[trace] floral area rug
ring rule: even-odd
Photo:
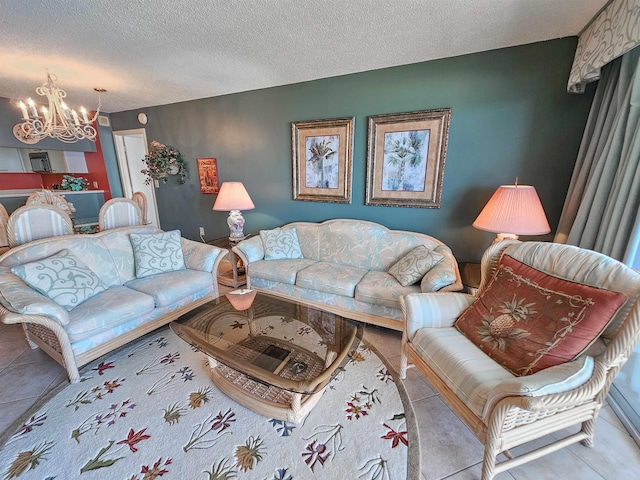
[[[306,418],[298,424],[263,417],[238,404],[221,393],[209,380],[206,358],[166,327],[103,357],[83,369],[81,382],[66,386],[28,418],[7,441],[0,451],[0,479],[117,480],[183,479],[221,480],[236,479],[296,480],[307,479],[418,479],[420,475],[419,443],[415,416],[403,386],[391,369],[372,347],[363,342],[325,391],[321,400]]]

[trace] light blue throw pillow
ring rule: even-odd
[[[11,271],[31,287],[49,298],[69,311],[81,303],[106,289],[95,273],[78,258],[65,249],[52,256],[36,261],[12,267]]]
[[[304,258],[301,251],[296,228],[291,228],[285,229],[277,228],[272,230],[260,230],[260,236],[263,242],[265,254],[265,260],[292,259],[299,259]]]
[[[134,257],[136,277],[141,278],[160,273],[168,272],[185,269],[185,264],[181,244],[181,234],[180,229],[166,232],[147,234],[130,234],[130,241],[132,245]]]

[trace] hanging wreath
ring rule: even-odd
[[[186,181],[186,164],[181,154],[175,147],[162,144],[154,140],[150,145],[150,153],[142,160],[145,164],[145,168],[140,172],[147,176],[145,183],[149,185],[155,180],[161,181],[167,184],[169,175],[180,175],[179,183],[183,185]]]

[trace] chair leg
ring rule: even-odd
[[[492,480],[495,474],[495,467],[497,455],[499,454],[498,442],[494,440],[488,439],[485,444],[483,461],[482,470],[481,480]]]
[[[581,443],[583,446],[591,448],[594,447],[595,423],[595,417],[582,423],[581,431],[587,434],[589,437],[581,441]]]
[[[401,355],[400,364],[400,370],[399,374],[401,379],[406,379],[406,374],[408,362],[407,354],[403,351]]]

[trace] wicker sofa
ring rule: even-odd
[[[450,249],[440,241],[428,235],[411,232],[390,230],[381,225],[366,221],[346,219],[335,219],[321,223],[295,222],[282,226],[282,230],[296,229],[302,258],[269,260],[265,259],[265,246],[260,235],[243,241],[234,247],[234,251],[243,261],[246,267],[248,288],[267,291],[292,299],[301,299],[308,303],[315,303],[321,308],[357,320],[398,330],[403,328],[402,312],[398,300],[399,295],[424,291],[457,291],[463,288],[457,263]],[[419,244],[444,256],[444,260],[430,270],[421,281],[413,285],[403,286],[386,271]]]
[[[80,381],[78,368],[114,349],[129,342],[175,319],[181,315],[218,296],[217,275],[219,262],[228,251],[175,236],[176,244],[180,246],[184,259],[184,268],[137,279],[130,234],[163,233],[159,229],[151,227],[122,227],[91,235],[86,234],[59,236],[30,242],[8,251],[0,257],[0,319],[7,324],[22,323],[32,347],[38,346],[66,368],[71,382]],[[44,260],[63,251],[70,252],[95,274],[106,288],[71,309],[66,309],[30,286],[12,272],[10,268]]]
[[[640,274],[619,262],[596,252],[567,245],[537,242],[502,241],[491,246],[482,257],[482,279],[477,297],[459,293],[441,294],[410,294],[401,298],[406,320],[401,361],[401,378],[405,377],[408,361],[421,372],[447,403],[484,444],[482,480],[489,480],[499,473],[574,443],[593,446],[595,422],[613,381],[640,339]],[[496,309],[483,319],[490,321],[489,328],[479,327],[480,340],[459,327],[456,322],[490,299],[508,300],[511,319],[519,318],[507,328],[496,326],[506,310]],[[535,346],[534,339],[544,328],[555,336],[523,357],[529,362],[538,362],[538,370],[513,371],[500,359],[499,354],[511,360],[518,357],[518,349],[527,342]],[[508,450],[553,433],[556,439],[535,450],[520,448],[520,455],[513,457]],[[533,275],[512,275],[500,284],[500,277],[516,262],[537,270]],[[509,289],[527,284],[540,295],[527,295],[525,301],[517,302]],[[584,342],[583,350],[567,355],[567,345],[577,340]],[[622,295],[627,300],[620,306],[602,298]],[[546,315],[546,322],[536,322],[526,314]],[[588,308],[599,308],[598,314],[581,313]],[[541,364],[553,355],[560,360],[554,363]],[[496,464],[497,456],[503,452],[508,459]],[[594,320],[600,322],[596,328],[584,325]],[[521,339],[520,347],[509,347]],[[607,307],[610,314],[601,313]]]

